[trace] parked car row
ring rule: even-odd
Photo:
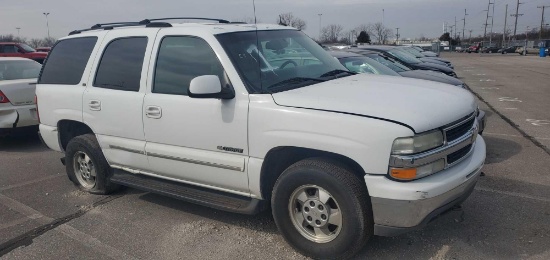
[[[130,23],[96,25],[88,29],[74,31],[56,43],[42,68],[35,91],[32,79],[19,79],[37,76],[40,66],[36,63],[6,67],[0,72],[0,121],[12,127],[19,123],[10,119],[35,115],[39,122],[40,136],[47,146],[62,153],[68,178],[82,190],[96,194],[110,194],[125,185],[223,210],[253,215],[270,207],[279,231],[288,243],[298,251],[312,258],[345,259],[356,254],[373,235],[391,236],[422,228],[439,215],[462,203],[474,189],[484,164],[486,148],[481,132],[484,124],[474,97],[456,76],[449,61],[414,47],[396,46],[363,46],[343,52],[327,52],[301,31],[286,26],[233,24],[219,18],[208,24],[164,22],[174,17]],[[22,109],[27,105],[38,107],[36,111]],[[14,77],[13,67],[22,75]],[[36,100],[29,99],[35,92]],[[34,61],[17,59],[11,61]]]
[[[36,50],[29,46],[23,43],[7,42],[0,42],[0,57],[15,57],[26,58],[34,60],[41,63],[45,60],[48,54],[44,46],[40,51]]]

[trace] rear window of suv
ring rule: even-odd
[[[41,73],[38,83],[41,84],[54,84],[75,85],[80,83],[84,70],[87,64],[93,49],[97,41],[97,37],[84,37],[80,38],[76,38],[59,41],[52,50],[49,55]]]
[[[104,52],[98,67],[94,83],[94,87],[96,87],[127,91],[139,91],[142,67],[148,40],[147,37],[133,37],[129,38],[122,38],[114,40],[108,44]]]

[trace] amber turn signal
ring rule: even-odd
[[[390,174],[393,178],[401,180],[412,180],[416,178],[417,174],[417,169],[415,168],[410,168],[406,169],[400,168],[393,168],[392,170],[391,168]]]

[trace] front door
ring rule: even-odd
[[[202,38],[194,36],[175,36],[171,29],[164,29],[159,32],[152,59],[150,73],[151,83],[144,100],[143,117],[146,141],[146,152],[150,165],[154,172],[165,178],[245,195],[249,193],[247,172],[246,168],[248,151],[247,138],[248,95],[244,93],[237,93],[235,98],[230,100],[189,98],[188,91],[190,81],[197,76],[208,75],[215,75],[219,77],[223,87],[232,88],[231,83],[218,57],[209,44]]]

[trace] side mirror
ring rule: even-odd
[[[199,76],[191,80],[188,93],[189,97],[194,98],[206,98],[227,99],[231,99],[235,97],[234,89],[226,88],[222,88],[222,86],[218,76],[214,75],[205,75]]]

